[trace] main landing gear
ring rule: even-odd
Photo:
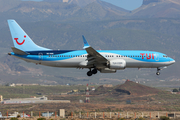
[[[96,74],[97,73],[97,69],[95,67],[91,72],[91,68],[90,71],[87,72],[87,76],[92,76],[92,74]]]
[[[156,75],[160,75],[160,72],[158,72],[162,69],[157,68],[157,70]]]

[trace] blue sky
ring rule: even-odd
[[[131,11],[141,6],[143,2],[143,0],[101,0],[107,2],[108,2],[114,5],[118,6],[127,10],[130,10]]]

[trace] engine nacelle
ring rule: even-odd
[[[111,60],[109,63],[108,67],[111,69],[125,69],[126,65],[126,61],[122,59],[113,59],[115,60]]]
[[[103,68],[105,69],[100,69],[100,72],[103,73],[116,73],[116,70],[115,69]]]

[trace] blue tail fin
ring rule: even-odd
[[[36,51],[45,50],[49,50],[49,49],[41,47],[35,44],[31,39],[25,32],[18,24],[15,20],[8,20],[8,23],[12,38],[14,45],[14,47],[23,51]]]

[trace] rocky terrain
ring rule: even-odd
[[[0,105],[1,112],[6,115],[7,110],[7,108],[9,113],[15,111],[30,113],[32,110],[37,116],[39,112],[54,111],[58,111],[58,109],[66,109],[67,113],[72,112],[78,112],[82,111],[82,112],[86,111],[90,112],[94,111],[99,112],[112,112],[135,111],[176,111],[180,110],[179,105],[180,95],[178,94],[172,94],[169,92],[150,87],[130,81],[126,81],[124,84],[115,86],[113,87],[106,87],[100,86],[93,92],[92,90],[90,93],[90,103],[81,103],[86,101],[85,100],[86,96],[85,93],[75,94],[59,95],[59,93],[61,89],[69,91],[68,89],[73,88],[73,89],[78,88],[81,86],[76,86],[68,87],[70,86],[51,87],[46,86],[46,90],[44,86],[35,87],[37,88],[31,87],[27,87],[25,88],[27,92],[22,95],[35,95],[35,93],[40,92],[51,100],[69,100],[72,102],[70,103],[66,103],[58,104],[54,103],[48,104],[22,104]],[[9,90],[5,90],[7,94],[11,94],[11,91],[14,89],[15,94],[18,94],[18,92],[22,92],[21,90],[15,87],[16,88],[9,88]],[[81,100],[83,102],[78,102]],[[1,87],[1,91],[3,90]]]

